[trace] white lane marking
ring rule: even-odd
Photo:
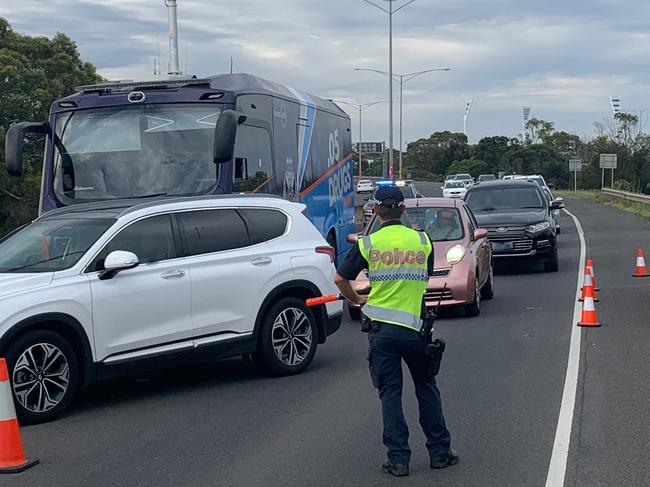
[[[581,328],[577,326],[581,316],[581,304],[578,300],[581,292],[581,277],[584,270],[582,267],[586,257],[586,247],[583,229],[577,217],[565,209],[564,211],[573,219],[577,230],[581,246],[577,277],[577,287],[573,318],[569,353],[563,393],[552,453],[545,486],[550,487],[563,487],[565,479],[571,435],[577,388],[579,369],[581,342]]]

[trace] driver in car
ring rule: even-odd
[[[438,210],[436,221],[426,229],[432,241],[440,241],[461,239],[462,233],[459,225],[454,210]]]

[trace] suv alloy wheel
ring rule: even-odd
[[[308,367],[314,356],[318,340],[318,334],[315,317],[303,300],[293,297],[279,299],[268,311],[262,324],[259,348],[256,354],[256,361],[262,364],[271,375],[291,375],[299,373]]]
[[[50,421],[60,414],[70,403],[76,391],[78,382],[78,365],[77,358],[70,344],[60,335],[48,330],[35,330],[22,335],[10,345],[6,353],[8,362],[17,416],[22,424],[32,424]]]

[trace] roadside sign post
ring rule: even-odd
[[[617,167],[617,154],[600,154],[599,165],[602,171],[601,182],[601,190],[604,186],[604,179],[605,169],[611,169],[611,182],[610,186],[613,190],[614,171]]]
[[[574,158],[569,160],[569,170],[574,173],[574,192],[577,191],[577,172],[580,172],[582,169],[582,160],[578,158]]]

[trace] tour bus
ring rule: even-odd
[[[8,172],[16,177],[22,175],[22,146],[26,133],[40,133],[46,136],[39,214],[70,204],[113,199],[251,192],[272,194],[305,204],[307,215],[339,255],[347,249],[346,236],[354,231],[354,194],[350,117],[334,103],[280,84],[246,74],[229,74],[204,78],[176,78],[146,82],[115,82],[79,87],[77,93],[54,102],[47,123],[25,122],[14,124],[6,133],[6,159]]]

